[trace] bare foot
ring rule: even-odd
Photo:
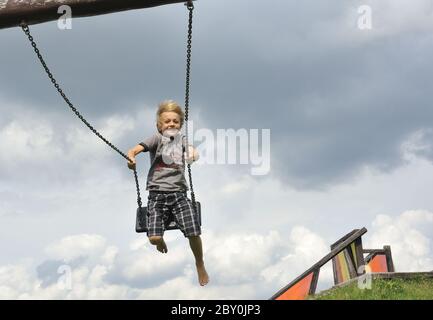
[[[203,262],[201,263],[196,263],[196,266],[198,275],[198,279],[201,286],[205,286],[209,281],[209,277],[206,270]]]
[[[156,244],[157,250],[161,252],[162,253],[167,253],[168,251],[168,249],[165,242],[163,238],[161,238],[161,240]]]

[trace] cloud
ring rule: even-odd
[[[156,255],[154,248],[151,248],[147,241],[142,238],[135,241],[132,245],[133,249],[125,254],[125,253],[119,255],[115,262],[113,271],[107,278],[114,283],[125,283],[132,287],[138,288],[142,288],[158,286],[164,283],[168,279],[176,277],[184,268],[188,260],[188,256],[185,251],[190,249],[186,247],[166,239],[170,254],[164,255]],[[178,242],[183,240],[177,240]]]
[[[258,278],[262,269],[277,259],[280,252],[286,249],[281,238],[277,232],[271,232],[265,236],[253,234],[228,235],[212,241],[210,247],[208,244],[208,253],[206,259],[211,266],[212,271],[217,273],[218,277],[214,280],[218,284],[240,284],[252,281]]]
[[[79,235],[66,237],[57,242],[50,245],[45,250],[48,256],[52,258],[59,259],[66,259],[67,261],[75,259],[79,257],[84,257],[91,256],[96,254],[100,254],[105,248],[106,243],[106,239],[101,236],[97,235],[86,235]]]
[[[432,247],[433,233],[433,213],[426,210],[407,210],[395,218],[385,214],[378,215],[373,222],[373,230],[369,231],[370,235],[366,244],[369,248],[381,248],[385,245],[390,245],[392,253],[394,265],[397,272],[404,272],[429,271],[433,270],[433,251]]]
[[[16,183],[21,180],[31,184],[38,179],[41,184],[48,185],[60,177],[70,182],[75,177],[84,178],[91,175],[97,168],[101,168],[101,163],[107,164],[123,158],[111,149],[82,123],[78,120],[74,114],[68,111],[64,113],[40,113],[29,105],[18,105],[14,106],[13,115],[9,114],[0,123],[0,148],[8,152],[0,152],[0,160],[2,164],[0,168],[0,175],[4,179],[12,180]],[[137,130],[135,121],[131,116],[115,113],[104,118],[88,119],[91,125],[110,141],[124,152],[123,139],[128,140],[128,135]],[[0,100],[0,108],[2,112],[8,113],[9,100]]]
[[[15,169],[25,163],[31,162],[36,163],[47,162],[53,157],[60,156],[62,149],[60,145],[55,140],[55,133],[52,127],[48,121],[41,119],[16,119],[0,127],[0,149],[9,151],[0,153],[0,159],[2,163],[2,171],[7,170]]]
[[[365,33],[357,28],[359,1],[327,3],[308,1],[295,5],[283,0],[272,0],[264,13],[260,3],[242,0],[227,14],[223,22],[215,12],[224,11],[223,3],[201,3],[195,27],[191,109],[193,117],[200,108],[202,124],[209,128],[270,128],[272,140],[271,172],[274,178],[300,189],[321,189],[352,180],[366,164],[388,172],[403,164],[398,157],[398,147],[408,134],[424,126],[430,126],[433,115],[429,103],[431,95],[423,84],[431,75],[429,31],[431,24],[431,4],[428,0],[364,2],[373,9],[373,29]],[[115,114],[128,125],[141,109],[155,109],[156,103],[168,97],[183,101],[184,54],[173,48],[184,48],[183,34],[185,21],[180,5],[76,20],[72,31],[59,31],[54,22],[33,27],[34,33],[53,68],[79,110],[100,128],[104,127],[103,121]],[[6,99],[27,105],[26,110],[37,110],[40,114],[70,112],[42,72],[31,50],[18,29],[7,29],[0,35],[10,46],[0,53],[5,68],[0,78],[3,90],[0,95]],[[92,150],[93,142],[102,150],[97,141],[73,131],[69,134],[81,144],[76,148]],[[171,25],[158,26],[158,32],[141,32],[138,37],[134,30],[152,30],[156,22],[170,19]],[[125,147],[141,133],[118,140]],[[154,128],[154,116],[137,123]],[[22,82],[19,70],[25,70],[28,77]],[[140,21],[141,28],[129,28],[134,21]],[[118,44],[112,47],[113,36]],[[65,55],[70,63],[63,63]]]
[[[45,260],[37,266],[37,277],[35,277],[30,265],[19,265],[1,267],[0,275],[3,298],[24,299],[32,298],[43,299],[104,299],[108,298],[121,299],[233,299],[268,298],[262,294],[269,294],[278,288],[279,282],[272,278],[270,266],[276,264],[287,269],[293,267],[283,258],[289,250],[299,268],[306,256],[308,263],[317,253],[308,252],[308,246],[317,248],[316,240],[322,240],[306,228],[294,228],[290,239],[286,239],[274,231],[264,234],[221,235],[210,232],[203,237],[205,245],[205,259],[212,283],[206,288],[201,288],[198,284],[192,255],[186,241],[168,237],[169,254],[165,255],[159,254],[154,248],[141,240],[133,241],[128,249],[122,250],[108,244],[104,237],[97,235],[77,235],[66,237],[49,245],[45,250],[49,258],[58,260]],[[285,273],[286,281],[294,274]],[[22,284],[18,279],[25,279],[26,286]]]
[[[232,42],[234,37],[242,39],[242,46],[232,46],[231,82],[225,80],[218,90],[227,90],[230,94],[230,102],[219,92],[208,92],[211,101],[206,111],[212,121],[210,126],[220,128],[228,127],[271,128],[272,144],[272,172],[274,177],[291,186],[302,189],[322,189],[346,182],[356,177],[365,165],[373,166],[382,171],[393,170],[403,164],[398,153],[398,146],[409,133],[424,125],[429,126],[432,113],[429,107],[430,93],[421,89],[421,82],[429,77],[430,71],[427,52],[431,51],[428,33],[411,33],[412,22],[404,20],[405,12],[400,9],[398,19],[394,16],[399,7],[388,0],[384,6],[372,4],[375,19],[385,16],[389,18],[394,17],[395,24],[385,26],[392,31],[385,37],[378,27],[370,32],[362,32],[356,27],[359,3],[355,1],[335,4],[305,2],[302,7],[275,1],[267,13],[257,10],[254,4],[249,6],[248,14],[240,16],[239,27],[232,28],[230,38],[220,40],[218,48],[224,48],[223,43]],[[417,8],[409,15],[415,17],[424,10],[426,1],[405,4]],[[257,37],[241,37],[247,28],[251,30],[260,29]],[[227,76],[222,69],[214,75],[222,82]],[[399,23],[407,27],[408,32],[401,32],[401,28],[393,28]],[[226,106],[225,112],[210,105],[216,101],[218,106]],[[262,23],[250,25],[256,14]],[[220,57],[215,59],[225,66]],[[243,116],[246,109],[250,117]],[[237,57],[242,57],[242,61],[235,61]],[[396,64],[404,68],[395,68]],[[255,66],[252,71],[249,65]]]
[[[285,250],[290,252],[279,252],[282,256],[279,260],[262,270],[261,274],[268,283],[278,282],[280,288],[286,285],[313,265],[329,252],[329,245],[326,245],[323,239],[319,236],[306,228],[298,225],[291,230],[290,237],[291,250]],[[320,281],[330,283],[330,279],[321,274]]]
[[[411,161],[415,157],[419,157],[427,159],[433,162],[433,147],[431,143],[432,140],[433,130],[432,128],[421,128],[411,133],[407,138],[401,145],[401,151],[403,156],[407,161]]]
[[[109,244],[105,238],[99,235],[76,235],[63,238],[47,246],[45,250],[49,259],[36,266],[36,274],[32,271],[33,263],[0,266],[0,276],[1,298],[6,299],[199,299],[266,299],[293,280],[318,261],[329,252],[329,244],[337,239],[336,235],[328,242],[323,237],[304,226],[294,226],[286,236],[278,232],[233,234],[217,233],[210,231],[202,236],[205,250],[204,255],[211,282],[207,287],[203,288],[198,285],[192,254],[185,240],[173,234],[167,236],[169,251],[167,255],[160,254],[142,239],[133,240],[129,247],[122,250],[115,246]],[[433,267],[431,244],[433,237],[431,225],[433,221],[433,213],[425,210],[412,210],[403,212],[396,218],[381,214],[374,219],[371,230],[364,237],[364,247],[369,248],[380,248],[384,245],[391,245],[394,261],[397,271],[430,271]],[[328,288],[333,285],[333,275],[330,262],[322,268],[319,280],[318,291]]]
[[[58,277],[58,271],[65,263],[65,261],[55,260],[47,260],[42,263],[36,267],[37,276],[41,281],[41,286],[46,288],[55,283],[57,283]]]
[[[7,265],[5,266],[0,266],[0,299],[16,299],[23,293],[27,292],[31,292],[33,289],[32,285],[33,281],[32,276],[28,269],[23,265]]]
[[[418,0],[410,2],[402,0],[393,1],[392,0],[378,2],[372,1],[367,1],[364,3],[371,5],[374,18],[376,22],[373,28],[377,28],[379,33],[383,36],[390,36],[405,33],[428,33],[432,26],[433,7],[431,1],[427,0]]]

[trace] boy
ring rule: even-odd
[[[148,230],[147,235],[151,244],[156,246],[157,250],[167,254],[168,250],[163,238],[164,228],[164,221],[171,212],[182,233],[187,237],[195,259],[199,282],[202,287],[209,282],[209,277],[204,266],[202,244],[200,236],[201,229],[193,210],[192,203],[187,197],[188,188],[184,174],[184,164],[182,154],[183,139],[179,133],[184,121],[184,113],[178,104],[171,100],[160,103],[157,113],[157,126],[158,132],[128,151],[128,156],[131,160],[128,164],[129,169],[134,169],[136,164],[135,156],[141,152],[150,152],[151,167],[148,174],[146,188],[149,192],[148,203]],[[189,146],[188,158],[184,160],[189,163],[198,159],[198,152]],[[172,143],[179,140],[175,136],[180,137],[180,143]]]

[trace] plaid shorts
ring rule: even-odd
[[[185,237],[196,236],[201,235],[201,228],[197,217],[194,212],[191,200],[187,198],[186,192],[173,192],[167,193],[149,192],[147,209],[148,211],[148,228],[147,235],[148,237],[155,236],[163,236],[165,229],[165,222],[172,217]]]

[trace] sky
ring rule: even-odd
[[[433,45],[433,0],[394,0],[306,1],[268,0],[265,7],[261,1],[241,0],[232,1],[200,0],[195,3],[193,41],[190,112],[194,130],[191,141],[201,150],[201,162],[192,165],[195,195],[202,204],[204,258],[211,282],[205,287],[198,286],[191,252],[185,238],[177,230],[165,233],[169,253],[163,256],[148,243],[145,235],[135,233],[136,194],[133,177],[124,159],[107,147],[76,118],[49,82],[23,32],[18,27],[0,30],[0,284],[0,299],[267,299],[327,254],[331,244],[354,229],[368,228],[362,240],[365,248],[391,247],[396,271],[433,271],[433,171],[431,82]],[[187,11],[181,3],[166,6],[72,20],[71,30],[60,30],[55,21],[29,27],[55,77],[72,102],[95,128],[122,150],[126,151],[155,132],[155,112],[159,102],[171,98],[183,105]],[[213,147],[216,157],[224,152],[218,132],[231,130],[245,133],[248,141],[235,150],[246,152],[247,162],[203,161]],[[254,175],[253,134],[257,132],[262,159],[269,159],[269,169]],[[139,154],[137,166],[144,200],[149,154]],[[321,272],[318,290],[328,289],[333,283],[332,268],[328,263]]]

